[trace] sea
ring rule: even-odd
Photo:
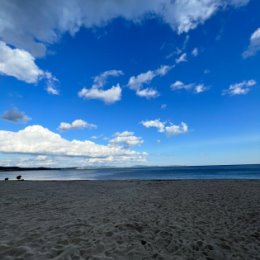
[[[7,178],[11,180],[15,180],[17,175],[22,175],[23,180],[33,180],[37,181],[44,180],[193,180],[216,179],[260,179],[260,164],[255,165],[236,165],[214,166],[178,166],[156,167],[142,167],[120,168],[106,168],[84,169],[73,169],[51,170],[40,170],[18,171],[12,171],[0,172],[0,180]]]

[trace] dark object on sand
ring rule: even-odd
[[[16,178],[18,181],[21,180],[22,176],[20,175],[19,174]]]
[[[8,181],[9,179],[10,178],[5,178],[4,181]]]

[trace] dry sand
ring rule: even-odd
[[[0,259],[46,260],[51,259],[134,259],[208,259],[240,259],[247,260],[260,259],[260,181],[230,181],[85,181],[33,182],[29,181],[21,182],[0,182]]]

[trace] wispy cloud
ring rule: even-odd
[[[176,64],[182,63],[183,62],[187,62],[187,54],[186,53],[182,53],[176,60]]]
[[[79,129],[90,129],[97,128],[97,126],[95,124],[89,123],[88,122],[81,119],[76,119],[78,120],[75,120],[71,123],[61,122],[59,126],[59,130],[63,131]]]
[[[158,132],[163,133],[164,133],[169,136],[183,134],[188,132],[188,126],[186,123],[182,122],[178,125],[175,125],[170,122],[168,123],[160,121],[160,119],[154,119],[156,120],[152,120],[142,121],[141,123],[144,127],[149,128],[156,128]]]
[[[94,78],[93,85],[88,89],[84,87],[78,93],[79,97],[87,99],[95,99],[100,100],[107,104],[111,104],[121,100],[121,94],[122,90],[118,82],[115,86],[113,86],[108,89],[103,89],[104,86],[107,82],[107,78],[112,76],[113,77],[117,77],[123,75],[123,72],[120,70],[110,70],[102,73]]]
[[[256,81],[251,79],[251,80],[239,82],[240,83],[231,84],[228,89],[226,89],[222,91],[222,95],[228,95],[232,96],[239,95],[245,95],[250,91],[252,87],[256,85]]]
[[[167,104],[162,104],[161,107],[161,109],[166,109],[167,108]]]
[[[139,88],[136,92],[137,97],[138,96],[147,98],[147,99],[151,98],[155,98],[155,97],[159,96],[159,94],[157,90],[152,88],[146,88],[139,90]]]
[[[32,119],[28,117],[24,112],[20,111],[16,108],[12,108],[2,114],[1,118],[5,120],[17,123],[21,122],[25,122],[25,123],[31,120]]]
[[[181,81],[177,81],[170,86],[172,90],[190,90],[197,94],[205,92],[207,89],[204,84],[196,84],[194,83],[186,84]]]
[[[124,74],[123,71],[119,70],[110,70],[106,71],[97,76],[94,77],[93,86],[91,87],[99,88],[103,87],[106,83],[108,78],[111,77],[115,77],[122,76]]]
[[[59,90],[55,87],[50,85],[46,88],[47,92],[48,93],[52,95],[59,95]]]
[[[192,88],[193,86],[193,84],[184,84],[181,80],[180,82],[179,80],[175,82],[170,86],[172,90],[181,90],[183,89],[188,90]]]
[[[158,69],[154,70],[150,70],[146,72],[140,74],[136,76],[132,76],[129,78],[128,85],[129,88],[136,91],[136,94],[139,96],[148,98],[155,97],[159,95],[158,91],[154,88],[145,88],[143,87],[149,84],[150,84],[155,77],[164,76],[174,67],[166,65],[165,65],[161,65]]]
[[[191,53],[194,57],[197,57],[199,53],[198,48],[194,48]]]
[[[245,58],[249,58],[247,57],[253,56],[258,52],[260,51],[260,28],[259,28],[254,31],[250,38],[250,42],[248,48],[244,51],[242,55]]]

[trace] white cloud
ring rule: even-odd
[[[7,131],[0,131],[0,152],[4,153],[15,154],[35,155],[36,156],[40,155],[46,156],[71,157],[71,161],[74,158],[81,158],[97,160],[104,160],[105,158],[112,157],[114,162],[123,160],[124,161],[129,161],[133,162],[144,161],[147,155],[145,152],[138,152],[130,150],[125,147],[106,145],[100,145],[88,140],[83,141],[75,140],[70,141],[63,138],[58,134],[51,131],[39,125],[33,125],[27,127],[24,129],[17,132]]]
[[[205,84],[199,84],[195,86],[194,89],[195,93],[201,93],[206,91],[208,89],[203,85]]]
[[[104,26],[110,21],[118,17],[121,17],[134,22],[138,22],[142,19],[150,18],[151,14],[158,17],[173,29],[180,33],[187,32],[192,29],[203,23],[219,10],[227,6],[239,7],[248,3],[248,0],[234,0],[230,1],[224,0],[177,0],[173,1],[169,0],[124,0],[120,1],[116,0],[105,1],[87,0],[89,1],[79,0],[70,1],[64,0],[47,0],[43,1],[37,0],[24,2],[19,0],[2,0],[0,3],[0,19],[1,23],[0,30],[0,34],[3,41],[22,49],[29,51],[35,56],[43,56],[46,51],[46,46],[57,41],[63,33],[68,32],[73,36],[81,27],[92,28],[90,27]]]
[[[81,119],[76,119],[78,120],[75,120],[71,123],[61,122],[59,126],[59,130],[63,131],[77,129],[84,129],[88,128],[89,129],[98,127],[94,124],[92,124],[85,121]]]
[[[159,132],[164,132],[165,124],[165,122],[162,122],[158,119],[154,119],[156,120],[152,120],[142,121],[141,123],[144,127],[149,128],[153,127],[158,129]]]
[[[164,133],[169,136],[183,134],[188,132],[188,126],[186,123],[182,122],[181,121],[180,125],[175,125],[171,123],[168,123],[160,121],[160,119],[154,119],[156,120],[152,120],[142,121],[141,123],[144,127],[149,128],[156,128],[160,133]]]
[[[150,84],[155,77],[167,75],[166,74],[174,67],[166,65],[162,65],[162,66],[155,70],[150,70],[144,73],[140,73],[139,75],[130,77],[128,83],[128,87],[133,90],[135,90],[137,95],[143,97],[149,98],[158,96],[159,94],[157,90],[152,88],[144,88],[145,85]]]
[[[0,40],[0,74],[13,77],[24,82],[33,84],[38,83],[39,80],[44,79],[47,83],[47,85],[51,86],[58,80],[49,72],[41,70],[35,63],[35,58],[28,52],[24,50],[10,47]],[[53,91],[56,87],[52,86]],[[49,86],[47,89],[48,90]]]
[[[258,30],[257,28],[251,36],[250,39],[250,43],[246,51],[245,50],[243,54],[242,54],[244,58],[249,58],[247,57],[253,56],[258,52],[260,51],[260,28],[258,28]]]
[[[244,95],[248,93],[251,89],[252,86],[256,85],[256,81],[254,80],[250,80],[246,81],[243,81],[239,83],[231,84],[228,89],[223,90],[222,94],[224,95],[228,95],[232,96],[237,95]]]
[[[176,63],[178,64],[183,62],[187,62],[187,55],[188,54],[184,53],[182,54],[176,59]]]
[[[197,57],[199,52],[198,53],[198,48],[194,48],[191,53],[194,57]]]
[[[192,88],[192,84],[185,84],[181,81],[177,81],[170,86],[172,90],[179,90],[183,89],[187,90]]]
[[[38,155],[38,157],[37,155],[35,159],[38,161],[45,161],[49,158],[45,155]]]
[[[122,92],[121,88],[119,84],[115,85],[117,86],[113,86],[109,89],[105,90],[97,88],[92,88],[88,89],[84,88],[78,93],[80,98],[81,97],[87,99],[95,99],[100,100],[106,103],[107,104],[111,104],[121,100],[121,92]]]
[[[170,86],[172,90],[183,90],[181,89],[188,90],[192,90],[194,93],[198,94],[206,91],[207,89],[204,84],[197,84],[193,83],[189,84],[185,84],[181,81],[177,81],[174,83],[170,85],[172,86]]]
[[[134,135],[134,132],[125,131],[123,132],[118,132],[114,134],[114,138],[110,140],[110,144],[114,145],[118,146],[117,145],[126,147],[140,145],[144,142],[141,137],[138,137]]]
[[[186,123],[182,122],[181,121],[180,125],[174,125],[172,124],[168,126],[165,126],[165,130],[164,130],[167,135],[176,135],[186,133],[188,132],[188,125]]]
[[[119,84],[117,84],[109,89],[103,89],[103,88],[107,81],[107,78],[112,76],[113,77],[117,77],[123,75],[123,72],[120,70],[110,70],[104,72],[99,75],[94,77],[93,85],[88,89],[84,87],[79,93],[78,92],[79,97],[87,99],[95,99],[100,100],[106,103],[107,104],[111,104],[121,100],[121,94],[122,90]]]
[[[47,89],[46,89],[49,94],[54,95],[59,95],[59,93],[58,89],[53,86],[48,86]]]
[[[106,84],[107,80],[107,78],[112,76],[113,77],[117,77],[123,75],[123,71],[119,70],[108,70],[110,71],[106,71],[97,76],[94,77],[94,82],[92,87],[98,88],[102,87]]]
[[[166,65],[162,65],[162,66],[155,70],[150,70],[144,73],[138,74],[140,75],[130,77],[128,84],[129,88],[135,90],[141,89],[145,84],[149,84],[155,77],[159,76],[163,76],[167,74],[171,69],[173,67]]]
[[[167,108],[167,104],[162,104],[161,107],[161,109],[166,109]]]
[[[28,117],[24,112],[20,111],[16,108],[12,108],[2,114],[1,117],[2,119],[13,122],[17,123],[20,122],[27,122],[31,120],[32,119]]]
[[[57,164],[55,160],[50,159],[46,156],[38,155],[40,156],[26,155],[14,156],[12,157],[1,161],[1,164],[5,166],[9,166],[28,167],[57,167]]]
[[[4,42],[0,41],[0,73],[5,75],[14,77],[19,80],[24,81],[28,83],[37,83],[39,79],[45,75],[44,71],[38,68],[39,67],[35,64],[35,60],[34,58],[29,52],[19,49],[13,49],[5,44]]]
[[[230,4],[231,4],[237,7],[243,6],[249,3],[251,1],[249,0],[230,0]]]
[[[157,90],[152,88],[146,88],[139,90],[139,88],[136,92],[136,95],[142,97],[144,97],[149,99],[150,98],[154,98],[158,96],[159,96],[159,94]]]

